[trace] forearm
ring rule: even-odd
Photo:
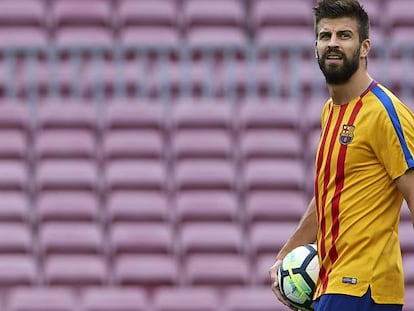
[[[315,242],[317,233],[317,221],[315,204],[314,197],[310,202],[308,207],[305,213],[301,219],[297,227],[294,232],[282,248],[277,255],[276,259],[280,259],[284,258],[287,253],[296,247],[302,245]]]

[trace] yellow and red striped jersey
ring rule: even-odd
[[[322,131],[316,158],[315,198],[318,223],[318,252],[321,268],[315,298],[325,293],[337,293],[358,296],[363,296],[370,285],[373,300],[378,303],[403,304],[404,284],[400,246],[398,236],[399,217],[403,198],[393,181],[414,166],[414,115],[399,99],[383,86],[373,81],[367,90],[357,98],[344,105],[334,105],[330,99],[324,107],[322,114]]]

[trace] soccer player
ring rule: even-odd
[[[284,256],[295,247],[317,241],[320,271],[314,296],[314,307],[316,311],[367,310],[390,311],[402,309],[404,294],[404,283],[401,253],[398,235],[399,218],[403,198],[407,203],[414,220],[414,115],[395,95],[369,75],[367,71],[367,60],[371,45],[369,37],[369,17],[357,0],[320,0],[314,9],[316,42],[315,51],[320,68],[325,77],[330,97],[323,109],[321,119],[322,131],[315,162],[316,172],[314,197],[294,232],[277,255],[275,263],[269,270],[273,291],[279,300],[289,306],[288,302],[281,295],[277,279],[277,271]]]

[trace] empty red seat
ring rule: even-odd
[[[174,257],[170,255],[165,255],[154,254],[150,255],[124,255],[117,258],[114,267],[114,280],[117,285],[124,286],[142,286],[149,287],[170,286],[174,286],[178,285],[180,277],[180,273],[178,265]]]
[[[19,288],[12,291],[9,295],[6,307],[7,311],[58,311],[77,311],[79,306],[75,297],[74,293],[67,289],[51,287],[39,287],[35,288],[31,287],[32,288]]]
[[[250,271],[248,262],[244,256],[233,254],[199,254],[188,257],[184,270],[186,284],[193,286],[217,286],[218,288],[222,287],[242,285],[244,286],[249,284],[250,280]]]
[[[25,223],[0,223],[0,253],[5,254],[31,254],[34,250],[33,244],[32,231],[30,225]]]
[[[234,190],[236,186],[235,172],[234,163],[229,161],[211,159],[213,160],[183,160],[176,165],[175,176],[175,189],[178,191],[193,190]]]
[[[45,260],[43,266],[43,278],[46,285],[53,287],[57,286],[68,287],[76,289],[81,289],[85,287],[108,285],[108,269],[105,261],[102,256],[94,255],[54,255]]]
[[[33,256],[31,255],[15,255],[8,254],[0,256],[0,287],[3,289],[9,289],[17,287],[30,286],[34,286],[38,284],[40,279],[40,276],[37,265]],[[11,235],[13,232],[10,232]]]
[[[169,220],[171,210],[166,196],[162,193],[150,191],[146,192],[117,191],[117,192],[109,194],[107,197],[106,213],[105,215],[110,223],[123,222],[152,222],[165,222]]]
[[[35,218],[39,223],[52,222],[58,222],[60,221],[65,222],[70,221],[80,222],[84,221],[89,222],[95,222],[99,220],[101,215],[101,207],[97,197],[92,193],[80,191],[65,191],[63,192],[55,191],[38,194],[35,210]]]
[[[231,222],[239,220],[240,212],[236,194],[231,191],[185,191],[176,193],[175,212],[174,217],[177,222],[181,223],[199,221],[226,221]]]
[[[244,248],[244,238],[243,233],[239,225],[234,223],[204,222],[200,223],[188,223],[181,226],[179,232],[179,249],[182,256],[188,256],[192,254],[208,253],[215,254],[234,253],[239,254],[243,254]]]
[[[123,254],[173,254],[174,248],[174,235],[171,227],[164,223],[152,223],[154,224],[146,223],[139,224],[131,223],[118,223],[112,225],[108,237],[108,247],[110,252],[113,257],[121,256]]]
[[[268,286],[264,287],[260,286],[255,286],[253,287],[241,287],[231,288],[225,292],[223,306],[223,310],[228,311],[279,311],[286,310],[286,307],[279,303],[272,292]]]
[[[160,288],[155,291],[153,301],[154,311],[174,311],[178,310],[183,311],[215,311],[219,309],[220,303],[219,295],[215,289],[206,287],[202,288],[196,287],[177,287],[173,288]]]
[[[104,248],[104,244],[103,235],[99,226],[95,223],[65,222],[53,223],[43,223],[39,230],[39,248],[40,254],[44,257],[55,254],[103,254]]]
[[[136,160],[119,160],[108,163],[105,168],[104,179],[105,177],[105,186],[108,191],[131,190],[146,190],[165,191],[167,186],[166,168],[164,166],[164,161],[154,160],[142,160],[138,159]]]
[[[98,287],[94,288],[84,289],[80,303],[82,311],[96,311],[100,310],[113,311],[146,311],[150,303],[150,299],[145,291],[137,288],[133,289],[114,287]]]

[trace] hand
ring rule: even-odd
[[[275,262],[269,269],[269,273],[271,281],[271,288],[273,292],[279,301],[294,311],[297,311],[298,309],[290,304],[283,296],[280,290],[278,279],[278,273],[282,260],[279,259],[275,261]]]

